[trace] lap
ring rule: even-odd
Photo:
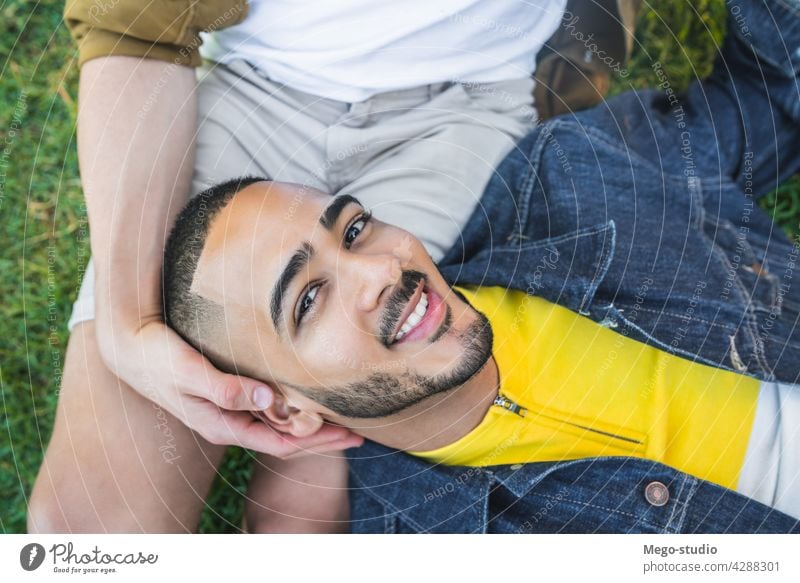
[[[440,259],[455,240],[473,210],[498,163],[535,124],[536,115],[532,102],[533,80],[526,78],[490,83],[444,83],[379,94],[363,102],[348,103],[322,98],[281,86],[244,61],[239,60],[214,66],[201,78],[198,88],[199,121],[193,193],[217,182],[237,176],[256,174],[276,180],[305,184],[332,194],[348,192],[373,209],[377,218],[409,229],[426,247],[435,260]]]

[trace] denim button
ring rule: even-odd
[[[653,506],[663,506],[669,501],[669,490],[664,484],[658,481],[653,481],[646,486],[645,491],[645,498]]]
[[[510,469],[515,471],[521,469],[523,466],[523,464],[514,464],[510,466]]]

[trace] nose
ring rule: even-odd
[[[345,275],[349,281],[344,288],[355,295],[357,309],[363,312],[369,312],[378,308],[381,304],[381,299],[384,293],[390,293],[402,276],[402,263],[395,253],[382,253],[366,254],[353,254],[348,262],[348,271]]]

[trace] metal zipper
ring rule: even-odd
[[[518,415],[521,417],[527,417],[528,409],[524,408],[513,401],[498,391],[498,395],[494,399],[493,404]],[[641,445],[643,442],[636,439],[615,434],[603,431],[593,428],[566,421],[561,421],[574,427],[610,438],[615,439],[634,444]]]
[[[498,394],[495,398],[493,404],[500,407],[512,412],[522,417],[526,416],[528,411],[526,408],[522,407],[501,393],[498,392]]]

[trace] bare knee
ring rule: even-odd
[[[108,495],[99,489],[89,492],[83,487],[81,479],[64,479],[63,475],[59,477],[58,470],[44,465],[37,479],[29,502],[27,517],[28,533],[179,533],[196,532],[199,520],[199,513],[194,517],[172,512],[155,494],[151,496],[142,491],[142,499],[150,499],[150,503],[131,504],[119,499],[113,487],[108,488],[112,493]]]
[[[28,504],[27,515],[27,533],[67,533],[72,532],[69,527],[69,520],[59,503],[58,497],[49,480],[40,473],[35,484]]]
[[[137,523],[136,519],[124,505],[117,503],[99,489],[92,492],[88,491],[80,478],[80,472],[70,472],[67,468],[45,460],[36,481],[29,502],[27,518],[28,533],[139,533],[144,531],[143,526],[147,523]],[[156,525],[148,524],[152,528]]]
[[[29,503],[28,526],[31,532],[126,532],[191,532],[196,530],[205,497],[225,448],[205,445],[176,419],[170,417],[170,439],[182,454],[179,465],[161,456],[165,436],[159,428],[159,410],[110,372],[102,362],[95,342],[93,322],[76,326],[68,346],[61,389],[52,436]],[[87,402],[91,405],[91,414],[87,414]]]

